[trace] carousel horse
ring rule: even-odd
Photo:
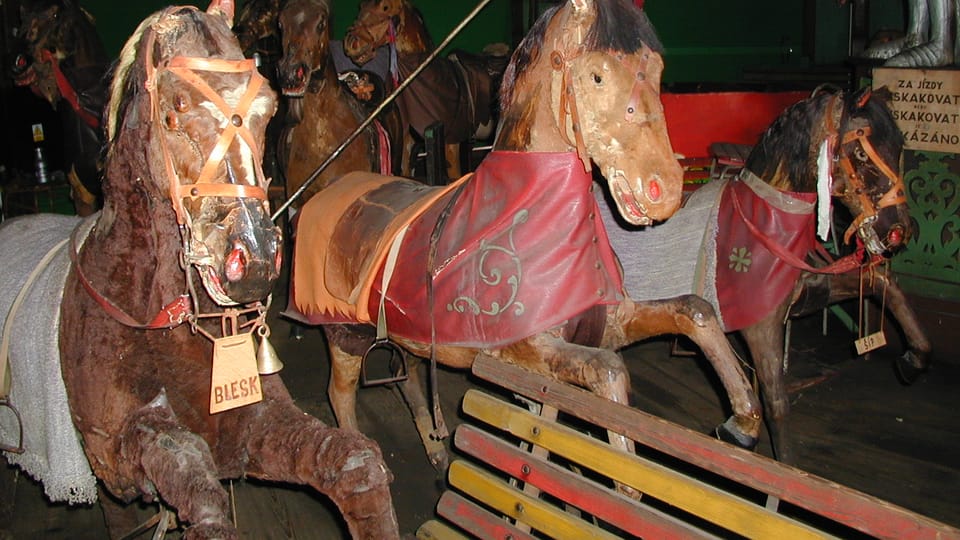
[[[569,0],[546,11],[515,52],[504,77],[501,125],[493,150],[473,173],[445,186],[430,187],[402,178],[356,173],[339,178],[303,206],[298,224],[290,301],[286,314],[303,322],[324,325],[332,369],[328,394],[340,426],[356,430],[356,387],[369,371],[363,357],[392,355],[403,350],[429,360],[432,375],[438,362],[454,368],[467,368],[479,357],[493,357],[588,389],[617,403],[628,402],[629,374],[616,350],[659,333],[689,333],[710,357],[729,395],[734,415],[717,430],[722,437],[751,447],[760,431],[760,404],[708,304],[693,296],[639,304],[623,296],[616,254],[611,250],[593,196],[593,165],[603,176],[623,218],[638,225],[668,218],[680,205],[683,173],[672,151],[660,102],[661,46],[645,14],[626,0]],[[447,457],[441,440],[447,433],[437,401],[436,376],[430,377],[433,411],[421,391],[415,369],[400,384],[432,463],[442,469]],[[632,449],[632,442],[611,433],[611,442]]]
[[[784,342],[786,318],[812,313],[861,293],[861,277],[867,293],[890,312],[904,331],[909,350],[896,364],[902,381],[910,382],[926,368],[931,347],[903,293],[888,274],[876,271],[878,263],[904,245],[913,229],[898,168],[903,139],[887,106],[888,92],[867,90],[856,93],[825,92],[788,107],[768,128],[747,158],[743,172],[735,179],[715,180],[697,190],[671,220],[652,228],[638,229],[626,226],[600,204],[611,242],[623,263],[627,293],[637,299],[652,299],[693,292],[712,302],[726,332],[741,332],[757,373],[765,407],[765,416],[777,459],[790,463],[796,462],[789,440],[788,416],[790,405],[785,382]],[[818,246],[817,235],[825,238],[830,219],[831,194],[856,216],[842,237],[845,243],[858,239],[851,254],[836,260]],[[807,263],[808,255],[816,257],[818,264]]]
[[[0,433],[7,459],[41,480],[51,499],[77,503],[97,501],[97,481],[105,491],[99,501],[158,501],[174,510],[187,538],[238,538],[222,479],[245,477],[310,486],[336,503],[353,538],[399,538],[389,487],[392,477],[375,442],[357,432],[330,427],[297,408],[276,371],[276,357],[269,345],[265,303],[280,272],[281,233],[271,220],[260,159],[265,125],[276,108],[276,96],[243,53],[230,29],[234,8],[231,2],[213,2],[205,13],[191,6],[165,8],[144,20],[123,48],[106,111],[108,150],[105,163],[103,211],[76,224],[79,218],[44,214],[8,220],[0,230],[2,252],[20,254],[16,263],[3,266],[4,343],[9,343],[12,385],[9,402],[20,409],[24,427],[22,448],[15,448],[19,426],[0,415]],[[258,370],[258,356],[269,364]]]
[[[257,55],[262,59],[267,58],[279,58],[282,51],[278,22],[281,0],[252,0],[244,3],[238,15],[234,30],[245,56],[250,57]]]
[[[460,156],[461,145],[477,138],[490,137],[496,122],[497,93],[508,58],[504,55],[474,55],[461,50],[446,56],[435,58],[397,99],[403,126],[403,149],[402,174],[410,176],[414,136],[422,139],[428,127],[438,120],[443,124],[448,178],[457,179],[462,171]],[[395,51],[395,65],[391,66],[394,86],[405,80],[431,52],[434,46],[421,14],[409,0],[362,0],[358,16],[343,39],[344,53],[359,66],[366,64],[381,46],[390,45]]]
[[[287,98],[288,116],[280,145],[281,164],[285,171],[287,192],[291,194],[297,191],[314,172],[366,118],[366,109],[339,80],[330,52],[330,27],[331,9],[329,0],[288,0],[281,8],[279,16],[283,53],[278,67],[279,85],[283,95]],[[354,141],[323,171],[298,200],[297,206],[325,187],[330,180],[351,171],[374,171],[387,174],[395,169],[399,155],[390,142],[399,139],[399,121],[395,113],[386,114],[370,126]]]
[[[109,59],[94,25],[92,16],[73,0],[41,0],[21,4],[21,25],[18,34],[21,52],[16,55],[12,71],[15,84],[19,86],[29,86],[32,91],[50,103],[60,116],[64,138],[64,165],[78,215],[85,216],[95,212],[101,202],[101,153],[104,141],[101,119],[107,91]]]

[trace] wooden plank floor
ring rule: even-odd
[[[800,468],[955,526],[960,526],[960,366],[955,359],[938,363],[912,387],[903,387],[895,380],[890,365],[897,343],[867,359],[850,357],[851,334],[834,322],[827,337],[821,336],[819,316],[794,323],[791,359],[792,381],[825,375],[826,381],[791,395]],[[670,356],[672,340],[656,340],[627,349],[624,354],[632,373],[635,406],[701,432],[708,432],[728,415],[724,397],[702,358]],[[431,516],[445,480],[430,468],[398,392],[389,388],[369,388],[360,392],[358,414],[362,430],[377,439],[395,476],[393,494],[402,532],[410,533]],[[332,539],[348,537],[336,512],[325,498],[291,486],[267,486],[248,481],[234,481],[238,525],[244,538],[271,539]],[[40,488],[9,466],[0,467],[0,539],[97,539],[106,537],[99,508],[46,505]],[[328,372],[321,333],[309,329],[301,340],[288,337],[288,323],[274,322],[273,342],[286,366],[283,376],[301,407],[330,424],[334,420],[324,394]],[[447,420],[452,426],[459,423],[458,404],[464,390],[477,385],[465,372],[440,370],[440,384]],[[764,438],[756,451],[770,456],[770,443]]]

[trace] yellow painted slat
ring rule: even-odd
[[[556,507],[527,495],[521,491],[508,485],[502,478],[496,477],[471,464],[457,460],[450,465],[448,473],[450,484],[498,511],[528,525],[533,529],[541,532],[552,538],[561,539],[586,539],[590,538],[614,540],[618,538]]]
[[[610,447],[607,443],[585,436],[569,428],[543,420],[518,407],[506,403],[476,390],[469,390],[463,400],[463,411],[485,422],[606,476],[741,535],[752,538],[830,538],[821,532],[658,464]]]
[[[468,540],[468,537],[462,534],[455,529],[437,520],[428,520],[419,527],[416,532],[416,537],[420,540]]]

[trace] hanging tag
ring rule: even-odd
[[[883,331],[880,331],[873,333],[856,340],[855,345],[858,355],[863,355],[871,351],[881,348],[887,344]]]
[[[214,339],[214,351],[212,367],[212,377],[210,399],[210,413],[213,414],[261,401],[263,397],[260,384],[253,341],[251,334],[247,333]]]

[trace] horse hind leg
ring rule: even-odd
[[[128,474],[139,482],[141,491],[147,499],[157,495],[175,509],[180,520],[188,524],[183,535],[185,539],[216,538],[239,538],[238,532],[230,520],[228,495],[216,476],[217,469],[207,443],[199,436],[187,430],[177,419],[167,400],[165,392],[161,392],[151,403],[137,411],[126,423],[120,438],[120,459],[132,469]]]
[[[747,449],[754,448],[759,438],[761,417],[759,400],[744,372],[741,364],[720,326],[713,308],[708,302],[695,295],[683,295],[676,298],[628,304],[617,313],[621,334],[609,345],[617,348],[652,337],[669,334],[680,334],[688,337],[699,346],[719,377],[730,400],[733,416],[715,429],[715,434],[721,439]]]

